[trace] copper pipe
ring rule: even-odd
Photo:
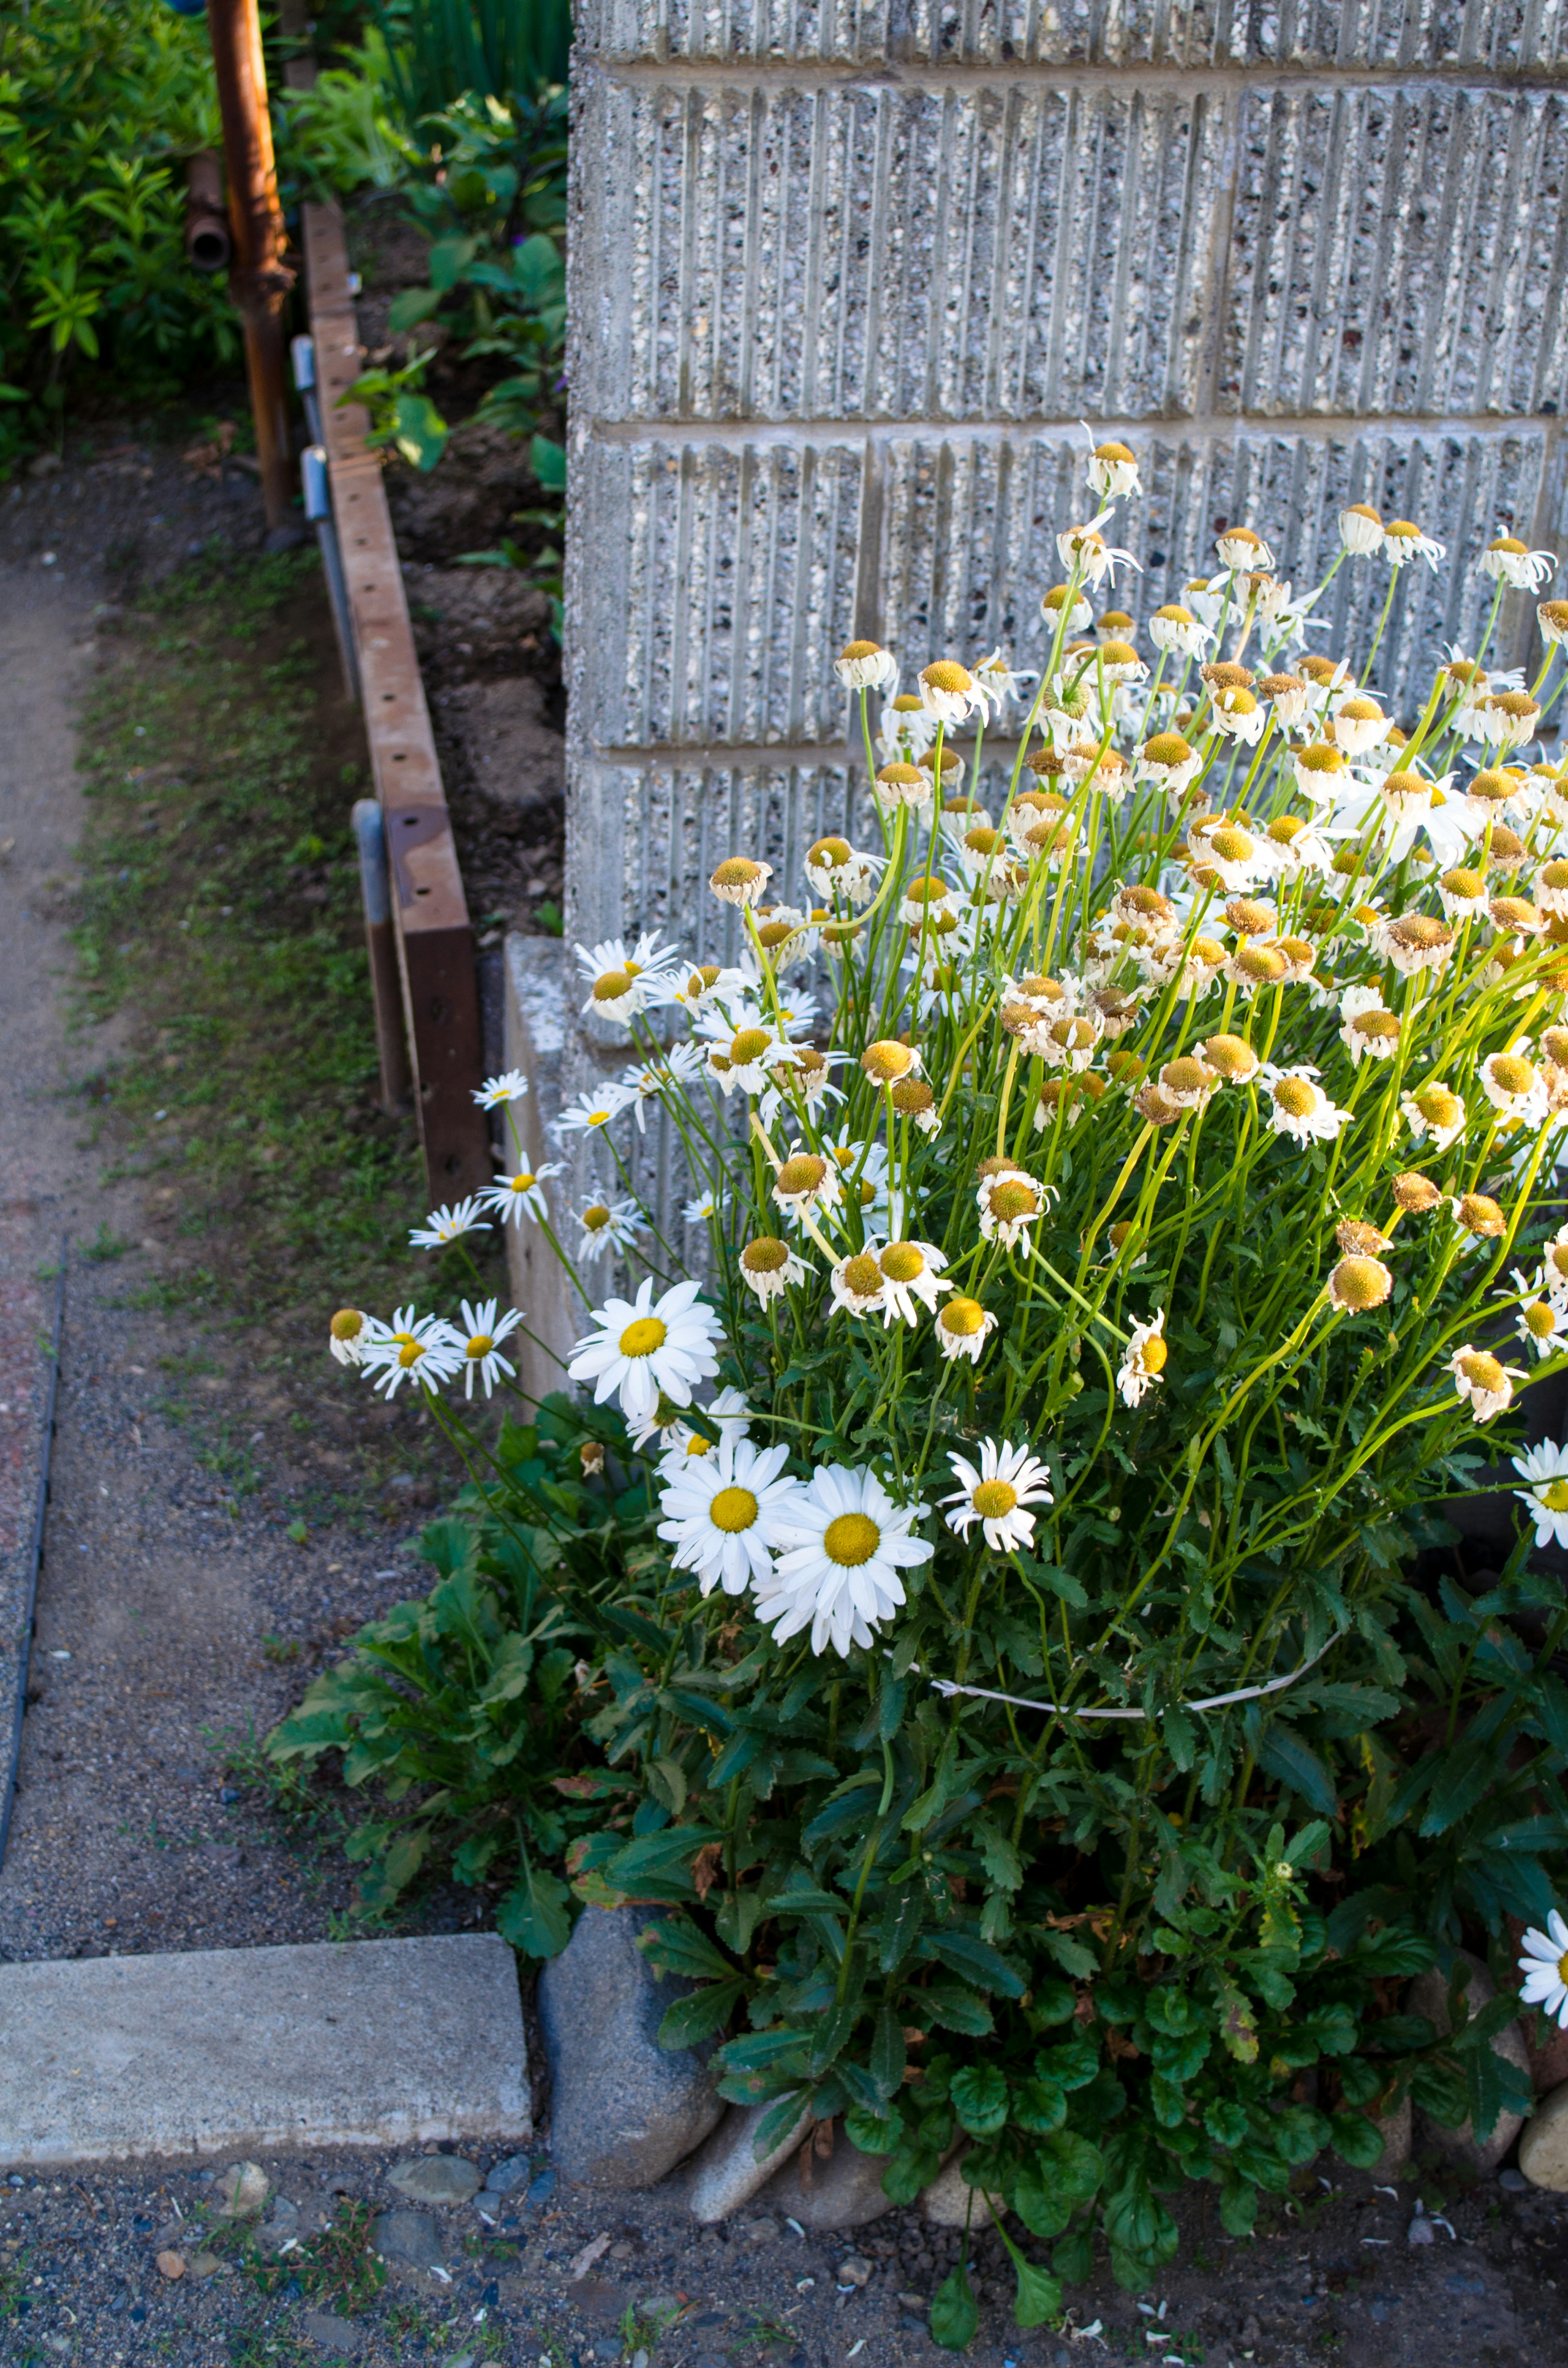
[[[206,0],[223,136],[233,255],[228,287],[244,323],[247,369],[267,523],[274,530],[289,521],[291,472],[284,309],[295,274],[285,259],[287,238],[277,187],[257,0]]]
[[[185,235],[187,256],[193,268],[207,275],[225,268],[231,260],[232,242],[223,199],[221,159],[211,152],[202,151],[187,158]]]

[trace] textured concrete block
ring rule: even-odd
[[[549,1129],[570,1088],[562,1076],[569,1037],[574,1036],[575,970],[562,941],[512,933],[505,940],[504,1037],[506,1066],[521,1070],[530,1082],[530,1092],[509,1110],[515,1132],[505,1136],[507,1162],[533,1170],[559,1161],[568,1172],[544,1181],[543,1191],[558,1239],[568,1240],[574,1182],[569,1156],[556,1144]],[[534,1401],[569,1385],[562,1364],[584,1327],[582,1302],[536,1221],[527,1212],[506,1226],[506,1255],[512,1304],[524,1312],[528,1333],[513,1336],[519,1386]]]
[[[438,2139],[526,2139],[531,2135],[526,2049],[513,1953],[496,1935],[472,1935],[0,1965],[0,2169],[41,2168],[143,2157],[246,2153],[271,2146],[401,2146]]]

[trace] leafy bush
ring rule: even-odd
[[[37,0],[0,19],[0,227],[6,253],[0,299],[0,472],[45,433],[58,436],[68,396],[103,391],[131,401],[165,397],[194,371],[235,359],[240,333],[222,282],[193,273],[185,256],[182,157],[220,139],[205,23],[180,18],[156,0]]]
[[[569,0],[388,0],[384,6],[371,0],[387,47],[404,114],[412,120],[438,115],[470,96],[509,103],[517,98],[531,99],[551,85],[563,85],[567,79],[572,29]]]

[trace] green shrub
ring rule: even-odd
[[[185,256],[182,158],[220,140],[205,21],[180,18],[157,0],[37,0],[28,10],[0,16],[0,474],[45,435],[58,437],[67,400],[112,392],[117,399],[163,400],[196,371],[233,361],[240,350],[239,328],[222,281],[192,272]]]

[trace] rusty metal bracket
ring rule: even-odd
[[[340,403],[362,365],[341,213],[335,206],[305,203],[301,212],[320,415],[375,791],[383,814],[395,894],[392,901],[403,1001],[429,1192],[434,1201],[471,1193],[492,1178],[488,1124],[472,1097],[483,1076],[483,1036],[472,935],[378,456],[365,446],[369,420],[362,406]]]

